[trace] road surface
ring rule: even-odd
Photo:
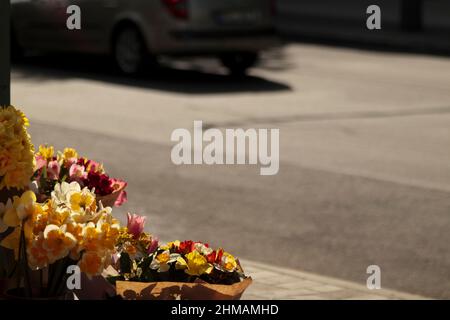
[[[209,61],[173,61],[155,75],[137,79],[119,77],[110,72],[103,60],[74,58],[31,58],[13,69],[13,102],[27,113],[32,123],[31,131],[35,144],[48,142],[59,148],[73,145],[84,155],[102,161],[113,175],[129,181],[129,203],[115,212],[123,220],[127,210],[149,216],[148,230],[163,239],[187,239],[202,240],[224,247],[243,258],[366,284],[366,267],[375,264],[382,268],[382,287],[439,298],[450,298],[450,58],[363,51],[311,45],[292,44],[266,54],[260,67],[254,69],[247,80],[234,80],[226,76],[218,65]],[[208,126],[222,128],[280,128],[280,173],[275,176],[259,176],[259,166],[175,166],[170,159],[172,130],[179,128],[192,130],[193,120],[202,120]]]

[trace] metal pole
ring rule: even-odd
[[[10,0],[0,0],[0,106],[5,106],[10,105]]]

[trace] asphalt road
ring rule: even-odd
[[[383,287],[440,298],[450,298],[450,89],[450,58],[363,51],[306,45],[289,45],[283,49],[267,53],[261,66],[252,71],[248,80],[232,80],[213,61],[176,61],[156,74],[139,79],[128,79],[113,75],[102,61],[73,59],[34,58],[14,67],[13,75],[13,101],[29,115],[34,144],[47,142],[59,147],[72,146],[89,157],[103,161],[111,173],[129,181],[129,203],[115,212],[123,219],[126,211],[149,215],[148,230],[165,239],[197,239],[220,245],[244,258],[354,281],[365,284],[367,266],[374,264],[381,266]],[[258,166],[174,166],[170,160],[171,132],[178,127],[192,129],[193,120],[202,120],[209,126],[221,128],[280,128],[280,173],[275,176],[260,176]]]

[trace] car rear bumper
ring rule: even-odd
[[[165,42],[163,47],[159,48],[160,53],[173,54],[194,53],[209,54],[238,51],[247,51],[256,52],[280,45],[281,42],[274,28],[264,28],[266,29],[244,30],[231,30],[209,31],[187,30],[178,30],[169,32],[169,41]]]
[[[266,28],[268,29],[246,30],[232,30],[210,31],[200,31],[190,30],[176,31],[172,31],[171,34],[174,38],[181,41],[204,40],[210,40],[233,39],[245,38],[262,37],[267,37],[276,36],[276,30],[273,28]]]

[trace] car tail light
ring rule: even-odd
[[[162,1],[166,6],[171,14],[175,17],[181,19],[187,19],[188,17],[188,0],[162,0]]]

